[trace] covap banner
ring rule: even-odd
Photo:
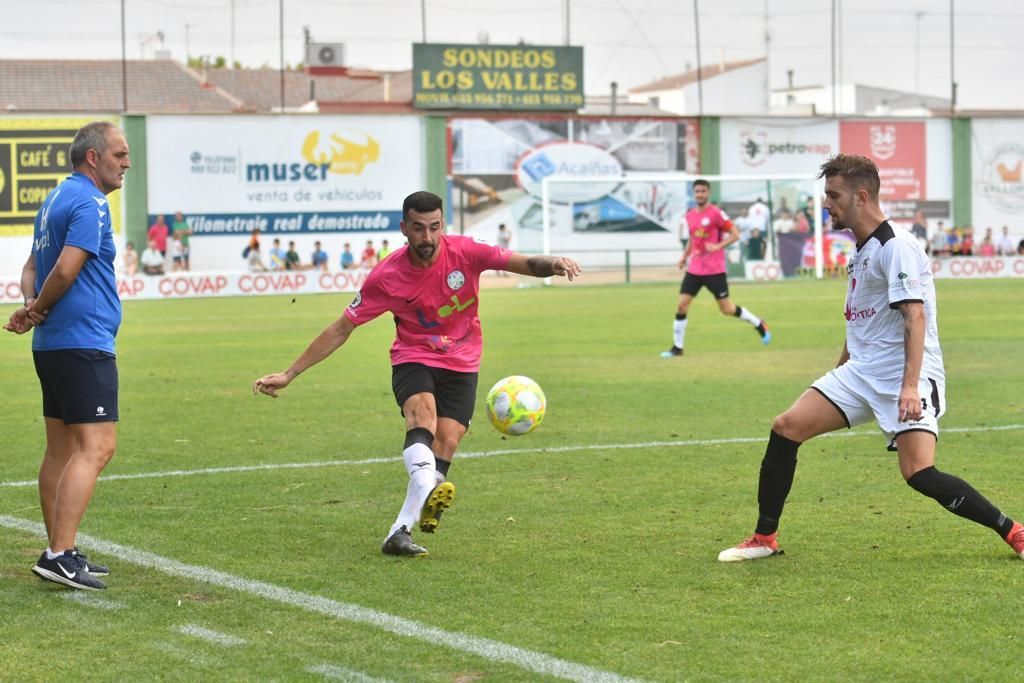
[[[291,271],[255,273],[221,272],[197,273],[173,273],[162,276],[117,276],[118,293],[122,301],[245,296],[282,295],[355,292],[361,288],[369,272],[364,269],[331,272],[309,271]],[[23,299],[18,279],[0,277],[0,303],[20,304]]]
[[[254,229],[271,234],[337,232],[397,231],[404,197],[422,187],[422,135],[420,118],[409,116],[350,117],[266,116],[154,116],[147,119],[148,212],[169,215],[181,210],[195,236],[245,234]]]

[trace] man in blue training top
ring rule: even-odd
[[[122,186],[124,175],[130,166],[128,145],[122,131],[109,122],[93,122],[80,129],[69,147],[73,173],[48,194],[35,220],[33,249],[22,270],[21,285],[26,304],[13,313],[4,328],[20,335],[35,327],[32,346],[35,367],[42,389],[47,446],[39,474],[40,503],[50,544],[31,570],[43,579],[80,589],[102,589],[107,586],[96,576],[107,576],[107,568],[90,562],[76,548],[76,535],[100,473],[115,453],[118,412],[118,381],[114,341],[122,317],[115,276],[115,257],[110,208],[106,196]]]

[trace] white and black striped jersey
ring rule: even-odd
[[[923,302],[925,317],[925,349],[921,372],[923,377],[944,378],[943,361],[938,337],[936,298],[930,260],[914,236],[906,230],[895,230],[886,220],[857,248],[847,267],[849,280],[845,307],[846,329],[846,342],[851,361],[861,366],[866,373],[881,378],[902,377],[905,359],[904,340],[904,320],[897,306],[904,302]]]

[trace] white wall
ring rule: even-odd
[[[701,85],[704,114],[727,115],[747,115],[768,113],[765,95],[766,74],[764,61],[743,68],[734,70],[705,79]],[[695,115],[699,113],[698,87],[696,83],[686,85],[683,89],[686,111],[680,114]]]

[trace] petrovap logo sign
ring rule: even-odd
[[[416,108],[530,110],[575,110],[584,106],[583,85],[583,47],[561,46],[445,44],[413,44],[413,104]]]
[[[763,131],[742,131],[740,134],[741,157],[746,164],[752,167],[757,167],[763,165],[768,158],[768,148],[767,133]]]
[[[516,181],[525,191],[537,198],[542,198],[542,180],[547,177],[572,176],[622,176],[624,167],[617,158],[605,150],[590,144],[569,142],[553,142],[536,148],[523,155],[517,162],[515,172]],[[596,200],[611,194],[620,183],[610,182],[576,183],[549,183],[549,195],[552,201],[558,203],[582,203]]]
[[[826,157],[832,154],[832,146],[827,143],[815,143],[783,139],[785,131],[780,135],[774,131],[764,130],[745,130],[740,133],[739,139],[740,149],[740,157],[745,165],[754,168],[761,166],[775,157],[787,156],[792,157],[811,155]]]
[[[1024,209],[1024,182],[1022,182],[1022,167],[1024,167],[1024,145],[1014,142],[1008,142],[996,147],[986,156],[982,166],[982,178],[977,184],[978,190],[997,208],[1008,213],[1021,213]]]
[[[172,213],[181,208],[181,197],[188,196],[186,220],[196,236],[237,234],[256,229],[271,233],[395,230],[400,219],[402,200],[410,187],[421,186],[422,122],[416,117],[311,117],[299,116],[265,117],[247,116],[211,117],[156,116],[147,119],[149,200],[152,213]]]

